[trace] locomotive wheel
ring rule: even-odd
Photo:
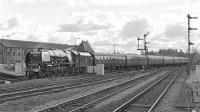
[[[35,72],[29,72],[28,76],[30,80],[31,78],[32,80],[32,77],[36,76]]]
[[[45,77],[50,77],[50,71],[48,69],[45,73]]]
[[[30,79],[32,78],[31,75],[31,73],[30,72],[26,72],[26,76]]]
[[[60,70],[59,69],[56,69],[54,70],[55,76],[60,76]]]
[[[41,71],[39,71],[38,76],[39,74],[39,78],[44,78],[45,77],[45,73]]]
[[[36,78],[40,78],[40,72],[35,72]]]
[[[68,71],[69,75],[74,75],[75,71],[74,68],[70,68]]]
[[[64,76],[64,69],[61,69],[60,72],[60,76]]]
[[[66,74],[70,72],[66,69],[62,69],[64,70],[62,72],[63,76],[68,75]]]

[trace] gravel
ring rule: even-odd
[[[95,106],[92,110],[89,110],[89,112],[109,112],[114,110],[112,109],[114,109],[119,106],[124,102],[128,100],[126,99],[130,99],[130,96],[132,96],[139,92],[141,88],[145,88],[145,86],[147,86],[150,82],[153,83],[156,78],[160,76],[161,75],[154,77],[147,80],[131,88],[130,88],[123,92],[121,92],[108,99],[107,99],[96,105]]]
[[[2,91],[4,91],[8,89],[17,88],[35,87],[47,84],[49,83],[64,82],[72,80],[80,80],[82,77],[82,79],[84,78],[99,77],[103,77],[101,78],[105,77],[104,78],[112,76],[117,76],[124,75],[124,73],[122,72],[118,73],[120,72],[113,72],[111,73],[107,73],[107,74],[103,76],[99,76],[92,74],[79,75],[75,76],[71,76],[57,77],[47,78],[39,79],[35,79],[23,81],[12,83],[10,85],[6,84],[0,84],[0,91],[4,90]],[[135,71],[131,71],[128,73],[132,73]]]
[[[176,79],[176,82],[172,85],[168,91],[162,99],[160,103],[157,107],[154,112],[188,112],[188,110],[183,108],[178,108],[181,106],[190,106],[194,105],[192,103],[191,88],[189,84],[187,82],[186,84],[188,76],[187,75],[185,71],[183,71],[181,76],[180,74],[178,79]]]
[[[168,76],[163,80],[157,84],[157,85],[152,88],[140,98],[132,104],[129,106],[130,107],[125,110],[128,112],[147,112],[152,105],[153,105],[156,100],[167,86],[170,82],[172,78],[173,80],[174,75],[170,75]],[[141,106],[134,106],[136,105],[143,105]],[[148,108],[144,108],[145,107],[150,107]],[[142,106],[143,108],[141,108]]]
[[[86,77],[90,77],[93,75],[85,75],[87,76],[81,75],[77,75],[79,76],[72,76],[56,77],[52,78],[36,79],[28,80],[19,82],[11,83],[10,85],[6,84],[0,84],[1,91],[3,89],[11,88],[22,87],[32,86],[35,86],[43,84],[51,83],[61,81],[73,80],[82,78]]]
[[[49,95],[40,95],[32,97],[30,97],[22,99],[15,101],[9,101],[2,104],[0,104],[0,111],[7,112],[18,112],[31,111],[32,108],[32,111],[36,110],[43,107],[47,105],[55,104],[56,103],[63,102],[64,100],[68,100],[73,98],[74,97],[80,96],[86,93],[90,93],[90,92],[106,88],[122,82],[126,80],[130,80],[130,77],[126,77],[119,80],[106,83],[102,84],[99,84],[91,86],[81,88],[77,88],[69,90],[64,92],[48,94]]]

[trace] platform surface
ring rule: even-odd
[[[0,71],[0,73],[4,73],[9,74],[15,76],[25,76],[25,72],[17,72],[2,70],[4,71]]]

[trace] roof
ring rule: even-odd
[[[94,53],[95,56],[125,56],[125,54],[111,54],[105,53],[107,54],[103,53]]]
[[[4,39],[0,39],[0,44],[1,42],[4,46],[8,47],[12,47],[25,48],[56,48],[61,49],[68,48],[70,47],[66,44],[51,43],[38,42],[28,41],[14,40]]]
[[[94,53],[94,51],[90,45],[88,41],[82,41],[76,50],[78,51],[87,52]]]
[[[75,50],[76,51],[78,49],[79,45],[68,45],[68,49],[71,50]]]

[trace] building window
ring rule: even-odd
[[[13,56],[15,56],[15,49],[13,47],[12,52]]]
[[[22,50],[23,55],[25,56],[26,52],[25,50]]]
[[[7,55],[10,55],[10,48],[7,48]]]
[[[16,55],[19,56],[20,56],[20,48],[16,48]]]
[[[21,53],[20,52],[21,50],[19,48],[18,53],[18,55],[19,57]]]

